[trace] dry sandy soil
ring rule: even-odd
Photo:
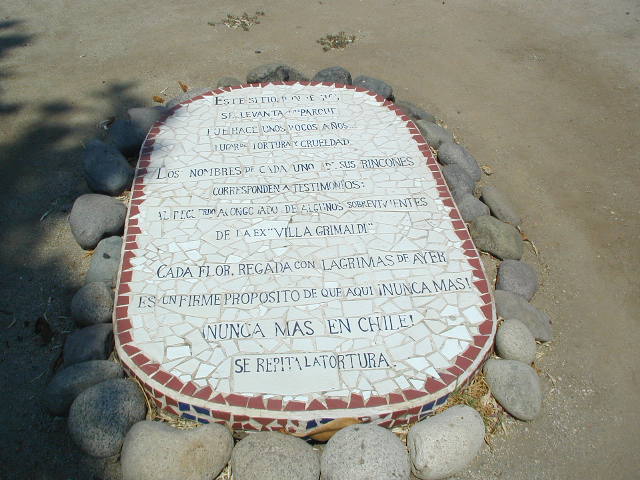
[[[539,266],[543,284],[533,303],[553,316],[556,339],[538,364],[545,374],[544,415],[529,424],[509,422],[507,428],[459,479],[638,479],[640,430],[638,345],[640,341],[638,271],[639,245],[640,6],[636,0],[481,1],[463,0],[381,1],[126,1],[92,2],[79,0],[36,2],[5,0],[0,7],[0,224],[0,336],[0,433],[0,479],[117,479],[117,467],[83,457],[68,439],[64,419],[51,419],[41,408],[41,396],[66,333],[73,327],[68,317],[70,297],[81,284],[88,260],[71,236],[66,219],[73,198],[87,191],[80,172],[81,145],[96,134],[96,123],[131,106],[150,105],[159,92],[178,94],[178,79],[195,87],[210,86],[223,74],[243,78],[252,66],[282,60],[309,74],[330,65],[342,65],[353,73],[379,77],[394,85],[396,97],[418,103],[444,120],[477,158],[496,172],[486,180],[503,187],[523,215],[525,232],[541,252],[526,258]],[[263,21],[248,32],[207,25],[227,15],[265,10]],[[342,30],[357,35],[356,42],[343,51],[323,52],[316,39]],[[45,346],[33,329],[37,318],[46,314],[56,333]]]

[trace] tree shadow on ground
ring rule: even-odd
[[[110,461],[93,459],[82,454],[69,439],[65,418],[51,418],[42,407],[43,392],[52,374],[66,334],[75,328],[68,314],[70,298],[81,285],[88,260],[74,241],[68,227],[67,215],[75,198],[88,191],[82,172],[81,162],[84,144],[101,132],[96,126],[105,114],[115,116],[128,107],[144,105],[144,101],[131,93],[136,84],[132,82],[103,84],[98,90],[70,101],[64,98],[50,98],[41,103],[19,104],[5,101],[6,92],[0,87],[0,122],[12,122],[19,116],[22,123],[0,141],[0,272],[0,346],[0,384],[4,407],[0,416],[3,433],[0,437],[0,478],[44,480],[73,479],[93,479],[114,480],[119,478],[119,468]],[[0,22],[0,62],[6,58],[10,50],[33,40],[33,36],[20,33],[3,33],[22,26],[20,21]],[[47,342],[34,330],[37,318],[46,318],[54,332]],[[0,80],[10,77],[11,73],[3,73]]]

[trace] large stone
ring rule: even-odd
[[[95,248],[99,241],[106,236],[122,234],[127,210],[125,205],[116,199],[104,195],[94,194],[86,194],[77,198],[73,205],[69,218],[70,225],[73,236],[81,247],[86,250]]]
[[[520,234],[516,228],[491,216],[486,215],[477,217],[470,225],[469,231],[477,248],[481,250],[492,254],[501,259],[514,259],[519,260],[523,254],[523,242]]]
[[[248,435],[236,445],[231,456],[231,469],[235,480],[317,480],[320,473],[320,466],[319,455],[311,446],[301,439],[280,433],[274,432],[259,432]]]
[[[481,216],[490,215],[489,208],[483,203],[471,194],[466,194],[456,200],[457,205],[462,218],[466,222],[473,222],[477,218]]]
[[[277,63],[272,63],[259,66],[248,72],[246,79],[248,83],[261,83],[279,81],[289,81],[293,82],[300,81],[306,81],[309,79],[305,75],[293,68],[285,64]]]
[[[167,108],[163,106],[157,106],[153,107],[138,107],[129,109],[125,118],[117,120],[112,125],[107,134],[106,141],[112,144],[124,155],[128,157],[137,156],[146,137],[153,124],[167,116],[169,112]]]
[[[113,295],[111,290],[104,282],[93,282],[85,285],[75,294],[71,302],[71,315],[78,325],[85,326],[110,322],[112,318],[113,304]]]
[[[65,368],[71,365],[92,360],[104,360],[108,358],[113,349],[113,327],[111,323],[104,323],[83,328],[72,332],[67,338],[65,342],[63,351],[64,363]]]
[[[479,413],[472,408],[465,405],[458,405],[448,409],[444,412],[428,418],[416,424],[410,429],[407,439],[407,445],[410,455],[413,474],[421,480],[434,480],[446,478],[460,471],[471,462],[478,453],[484,442],[485,428],[483,420]]]
[[[216,88],[228,87],[233,86],[238,86],[242,84],[242,82],[234,77],[225,76],[218,79],[216,83]]]
[[[513,225],[518,226],[521,222],[521,218],[516,212],[511,202],[500,190],[493,186],[489,185],[484,185],[481,192],[481,197],[484,203],[488,205],[493,215],[500,220]]]
[[[172,427],[165,423],[146,420],[136,423],[129,431],[124,441],[121,456],[122,476],[123,480],[212,480],[216,478],[229,461],[233,447],[233,437],[227,428],[218,424],[209,424],[186,430],[180,430]]]
[[[532,420],[538,416],[541,410],[542,394],[539,377],[532,367],[521,362],[510,360],[489,359],[484,368],[485,377],[493,395],[503,408],[511,415],[522,420]]]
[[[367,424],[363,425],[354,425],[344,428],[336,433],[327,443],[321,457],[321,480],[359,480],[382,479],[408,480],[410,473],[410,463],[407,451],[399,438],[387,429],[374,425]]]
[[[437,150],[442,143],[453,142],[453,135],[447,130],[433,122],[431,122],[424,120],[416,120],[415,123],[418,128],[429,145]]]
[[[511,360],[516,360],[526,364],[530,364],[535,360],[536,354],[536,345],[534,336],[524,323],[514,318],[510,318],[503,322],[497,332],[496,337],[496,350],[498,355],[504,359]]]
[[[312,81],[337,83],[348,85],[352,85],[352,77],[349,71],[339,66],[333,66],[321,70],[316,73],[312,79]]]
[[[85,283],[103,282],[115,288],[115,286],[119,264],[121,256],[122,244],[122,237],[114,236],[101,240],[93,253],[90,266],[85,277]]]
[[[361,87],[376,93],[386,99],[393,100],[393,90],[391,86],[385,82],[379,79],[363,75],[361,75],[353,79],[353,85]]]
[[[452,141],[445,141],[440,144],[438,148],[438,160],[445,165],[458,165],[464,169],[474,181],[479,181],[481,177],[481,171],[474,157],[462,146]]]
[[[520,295],[504,290],[496,290],[494,296],[497,314],[504,319],[510,319],[515,318],[525,324],[536,340],[545,341],[550,341],[552,337],[551,322],[549,316],[529,303]]]
[[[468,194],[473,194],[475,187],[475,183],[471,177],[468,174],[465,169],[458,165],[452,164],[450,165],[444,165],[441,169],[442,173],[452,195],[457,200]]]
[[[58,372],[53,378],[46,388],[44,399],[45,408],[52,414],[58,416],[63,416],[67,414],[72,403],[79,394],[88,388],[107,380],[115,378],[120,378],[124,376],[124,372],[122,368],[119,364],[109,361],[101,360],[95,360],[72,365]]]
[[[195,88],[182,93],[176,96],[169,100],[165,104],[165,108],[170,109],[177,105],[181,103],[208,92],[213,89],[209,87],[203,87],[201,88]]]
[[[125,437],[130,428],[136,423],[144,419],[146,415],[146,401],[144,395],[140,389],[133,381],[125,379],[111,379],[88,388],[78,395],[70,407],[68,421],[68,427],[71,437],[81,450],[92,456],[100,458],[110,457],[119,454]]]
[[[436,124],[436,120],[435,116],[416,105],[410,102],[406,101],[399,100],[394,102],[396,106],[400,107],[408,116],[415,120],[422,120]]]
[[[521,295],[527,300],[531,300],[538,289],[538,279],[536,271],[529,265],[521,261],[513,260],[505,260],[500,265],[496,285],[496,289],[505,290]]]
[[[83,163],[85,178],[90,189],[96,192],[114,196],[119,195],[125,190],[131,187],[134,173],[134,169],[129,164],[121,152],[112,143],[105,143],[99,140],[93,140],[88,144],[84,153]]]

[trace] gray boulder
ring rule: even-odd
[[[248,83],[262,83],[278,81],[289,81],[293,82],[300,81],[306,81],[309,79],[305,75],[293,68],[285,64],[277,63],[272,63],[259,66],[248,72],[246,79]]]
[[[450,132],[439,125],[435,123],[424,120],[416,120],[415,123],[418,128],[429,145],[437,150],[441,144],[446,143],[453,142],[453,137]]]
[[[361,75],[353,79],[353,85],[361,87],[376,93],[386,99],[390,100],[394,100],[393,94],[393,90],[391,86],[382,80],[367,76]]]
[[[68,428],[72,439],[80,449],[91,456],[101,458],[109,457],[119,454],[126,434],[133,425],[145,418],[147,409],[144,395],[140,389],[133,381],[125,379],[111,379],[88,388],[78,395],[70,407],[68,421]]]
[[[114,346],[113,335],[113,327],[111,323],[104,323],[83,328],[72,332],[66,339],[63,350],[64,364],[65,369],[71,365],[92,360],[104,360],[108,358],[112,351]]]
[[[450,165],[444,165],[441,169],[444,178],[454,199],[459,199],[468,194],[473,195],[475,188],[475,182],[468,174],[465,169],[458,165],[452,164]]]
[[[483,203],[471,194],[465,194],[460,198],[455,200],[463,220],[466,222],[472,222],[481,216],[490,215],[489,208]]]
[[[481,177],[481,171],[474,157],[462,146],[452,141],[445,141],[440,144],[438,148],[438,159],[442,164],[449,165],[458,165],[464,169],[474,181],[479,181]]]
[[[116,199],[104,195],[94,194],[86,194],[76,198],[69,216],[69,222],[73,236],[81,247],[86,250],[95,248],[99,241],[106,236],[117,235],[123,232],[127,209],[125,205]]]
[[[242,81],[239,80],[234,77],[225,76],[218,79],[216,83],[216,88],[228,87],[233,86],[237,86],[242,85]]]
[[[418,478],[424,480],[434,480],[446,478],[460,471],[472,461],[478,453],[484,443],[485,429],[483,419],[477,411],[465,405],[456,405],[441,413],[426,419],[416,424],[410,429],[407,439],[407,445],[410,455],[413,474]]]
[[[117,273],[121,257],[122,243],[122,237],[117,236],[113,236],[104,239],[99,242],[92,256],[91,263],[89,268],[85,277],[85,283],[103,282],[112,287],[115,287],[117,277]]]
[[[477,248],[481,250],[492,254],[501,259],[514,259],[519,260],[523,254],[523,242],[520,234],[516,228],[497,219],[491,216],[486,215],[477,217],[470,225],[469,231]]]
[[[228,463],[233,447],[233,437],[227,428],[218,424],[208,424],[185,430],[176,429],[163,422],[145,420],[137,423],[127,433],[122,449],[121,456],[122,476],[123,480],[214,480]]]
[[[327,443],[321,457],[321,480],[359,480],[382,479],[409,480],[410,471],[410,463],[407,451],[399,438],[387,429],[374,425],[354,425],[344,428],[336,433]]]
[[[503,322],[497,332],[496,337],[496,350],[498,355],[502,358],[508,360],[515,360],[526,364],[530,364],[535,360],[536,354],[536,345],[534,336],[525,324],[514,318],[510,318]]]
[[[72,403],[79,394],[88,388],[104,381],[115,378],[121,378],[125,375],[122,367],[118,364],[110,361],[98,360],[94,360],[76,364],[62,370],[56,374],[46,388],[44,399],[45,407],[52,415],[63,416],[67,414]]]
[[[499,190],[495,187],[490,185],[486,185],[482,188],[481,197],[484,203],[488,205],[493,215],[500,220],[516,226],[520,225],[521,219],[518,215],[509,199]]]
[[[167,108],[163,106],[156,106],[154,107],[139,107],[129,109],[125,118],[117,120],[112,125],[107,133],[106,141],[116,147],[121,153],[127,157],[137,156],[146,137],[153,124],[158,121],[167,116],[169,112]]]
[[[406,101],[399,100],[394,102],[396,106],[400,107],[408,116],[415,120],[423,120],[427,122],[436,123],[436,118],[430,113],[410,102]]]
[[[113,295],[111,290],[104,282],[93,282],[85,285],[75,294],[71,302],[71,315],[78,325],[85,326],[110,322],[112,318],[113,306]]]
[[[514,318],[526,325],[536,340],[545,341],[550,341],[552,337],[551,322],[549,316],[529,303],[521,296],[511,292],[503,290],[496,290],[494,296],[497,314],[504,319],[510,319]]]
[[[333,66],[321,70],[316,73],[312,79],[312,81],[337,83],[348,85],[352,85],[352,77],[349,71],[339,66]]]
[[[527,300],[531,300],[538,289],[538,279],[536,271],[529,265],[521,261],[513,260],[505,260],[500,265],[496,285],[496,289],[505,290],[521,295]]]
[[[485,377],[493,395],[503,408],[511,415],[521,420],[532,420],[538,416],[541,410],[542,394],[539,378],[534,369],[528,365],[514,360],[507,360],[489,359],[484,368]]]
[[[90,189],[98,193],[102,193],[113,196],[119,195],[125,190],[130,188],[133,180],[134,170],[129,164],[121,152],[112,143],[105,143],[99,140],[92,140],[87,146],[84,153],[83,162],[84,173],[86,181]]]
[[[231,468],[235,480],[317,480],[320,474],[320,466],[319,455],[311,446],[301,439],[275,432],[259,432],[250,434],[238,443],[233,450],[231,457]]]
[[[179,104],[190,99],[208,92],[213,89],[209,87],[204,87],[202,88],[197,88],[189,90],[178,95],[169,100],[165,104],[165,108],[170,109]]]

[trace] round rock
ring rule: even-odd
[[[482,200],[488,205],[493,215],[500,220],[513,225],[518,226],[521,222],[521,218],[516,212],[511,202],[500,190],[493,186],[489,185],[485,185],[482,189],[481,196]]]
[[[99,360],[94,360],[73,365],[58,372],[53,378],[46,388],[44,399],[45,407],[52,415],[63,416],[67,414],[72,403],[79,394],[88,388],[107,380],[115,378],[120,378],[124,376],[124,372],[122,368],[119,364],[109,361]]]
[[[125,190],[131,187],[134,173],[134,169],[129,164],[126,159],[116,146],[110,143],[105,143],[99,140],[93,140],[88,144],[84,153],[83,163],[85,178],[90,189],[96,192],[114,196],[119,195]],[[124,127],[116,127],[121,130]],[[115,121],[114,125],[119,123]]]
[[[450,132],[435,123],[424,120],[416,120],[415,123],[418,128],[429,145],[437,150],[443,143],[453,142],[453,137]]]
[[[484,368],[485,377],[493,395],[503,408],[511,415],[522,420],[532,420],[538,416],[541,410],[542,396],[539,377],[532,367],[521,362],[510,360],[489,359]]]
[[[361,87],[376,93],[386,99],[393,100],[393,90],[391,86],[387,83],[379,79],[367,76],[361,75],[352,80],[354,85]]]
[[[477,217],[470,225],[469,231],[477,248],[481,250],[492,254],[501,259],[514,259],[519,260],[523,254],[523,242],[520,234],[516,228],[493,217],[485,215]]]
[[[504,321],[498,330],[496,336],[496,350],[499,356],[508,360],[516,360],[530,365],[535,359],[536,355],[536,343],[533,335],[525,324],[516,319],[512,318]]]
[[[289,81],[293,82],[298,81],[307,81],[308,79],[305,75],[293,68],[285,64],[277,63],[272,63],[259,66],[248,72],[246,79],[248,83],[261,83],[277,81]]]
[[[186,430],[175,429],[164,422],[142,421],[134,424],[126,436],[122,449],[121,460],[123,480],[212,480],[216,478],[229,461],[233,447],[233,437],[227,428],[218,424],[209,424]]]
[[[138,154],[147,133],[137,129],[129,119],[118,119],[112,124],[107,133],[106,140],[107,143],[113,145],[120,153],[126,157],[136,156]]]
[[[416,105],[410,102],[401,100],[394,102],[396,106],[400,107],[408,116],[415,120],[423,120],[427,122],[430,122],[435,124],[436,120],[435,116]]]
[[[485,428],[482,418],[478,412],[472,408],[465,405],[458,405],[448,409],[442,413],[428,418],[414,425],[408,433],[407,444],[411,460],[413,474],[418,478],[424,480],[434,480],[446,478],[460,471],[471,462],[480,450],[484,442]]]
[[[348,85],[352,85],[352,77],[349,71],[339,66],[334,66],[323,69],[316,73],[312,79],[312,81],[337,83]]]
[[[505,319],[510,319],[514,318],[520,320],[530,331],[536,340],[545,341],[550,341],[552,337],[551,322],[549,316],[529,303],[521,296],[511,292],[503,290],[495,290],[494,295],[497,315]]]
[[[458,199],[468,194],[473,194],[475,187],[475,182],[468,174],[465,169],[458,165],[452,164],[450,165],[444,165],[441,169],[442,173],[454,199]]]
[[[319,455],[309,444],[298,438],[275,432],[259,432],[250,434],[238,443],[233,450],[231,457],[231,468],[235,480],[317,480],[320,473],[320,466]]]
[[[190,99],[208,92],[212,90],[210,87],[204,87],[202,88],[197,88],[189,90],[178,95],[169,100],[165,104],[165,108],[170,109],[179,104]]]
[[[122,248],[122,237],[116,236],[103,239],[99,242],[92,256],[90,266],[85,277],[85,283],[89,283],[102,282],[115,288],[115,286]]]
[[[474,157],[462,146],[452,141],[445,141],[440,144],[438,148],[438,160],[445,165],[457,165],[464,169],[472,179],[474,181],[479,181],[481,177],[481,171]]]
[[[102,458],[119,454],[126,435],[132,425],[144,419],[146,414],[146,403],[144,395],[137,385],[132,381],[124,379],[111,379],[93,386],[85,390],[76,397],[69,410],[68,427],[72,439],[84,452],[92,456]]]
[[[321,480],[360,480],[381,479],[408,480],[410,473],[410,465],[408,453],[399,438],[387,429],[374,425],[352,425],[337,432],[327,443],[321,457]]]
[[[226,76],[218,79],[216,83],[216,88],[228,87],[233,86],[237,86],[242,84],[242,82],[234,77],[230,77]]]
[[[521,261],[513,260],[505,260],[500,265],[496,285],[496,289],[505,290],[521,295],[527,300],[531,300],[538,289],[538,279],[536,271],[529,265]]]
[[[81,247],[86,250],[95,248],[99,241],[106,236],[122,234],[127,210],[125,205],[116,199],[104,195],[94,194],[86,194],[77,198],[70,213],[69,222],[73,236]]]
[[[113,350],[114,343],[113,336],[113,327],[111,323],[104,323],[83,328],[72,332],[67,338],[65,342],[63,352],[65,368],[71,365],[92,360],[103,360],[107,359]]]
[[[71,302],[71,315],[78,325],[85,326],[110,322],[112,318],[113,304],[113,297],[111,289],[104,282],[93,282],[85,285],[75,294]]]
[[[489,208],[483,203],[471,194],[464,194],[460,199],[456,199],[456,201],[458,208],[463,220],[467,222],[473,222],[477,218],[481,216],[490,215]]]

